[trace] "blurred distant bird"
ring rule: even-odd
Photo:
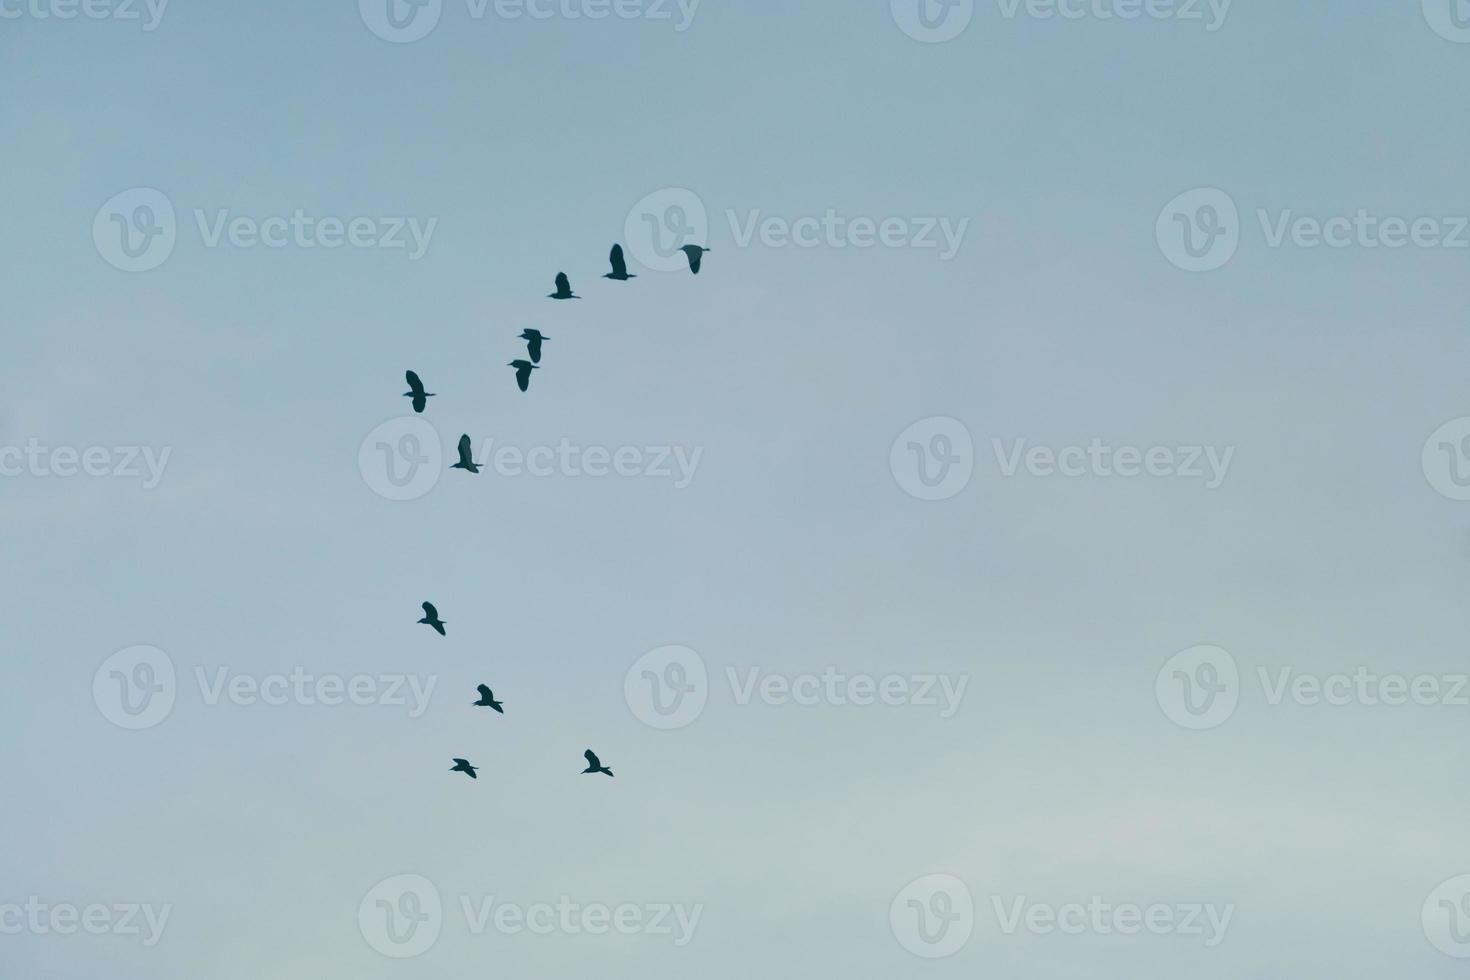
[[[711,249],[693,245],[688,245],[681,248],[688,260],[690,268],[693,274],[698,275],[701,268],[703,254],[712,251]]]
[[[583,774],[594,774],[601,773],[613,778],[612,770],[603,766],[595,753],[589,749],[583,754],[588,764],[588,768],[583,771]]]
[[[455,764],[449,771],[454,772],[463,772],[473,779],[477,779],[477,767],[472,766],[467,760],[456,758],[453,760]]]
[[[568,278],[564,272],[558,274],[555,281],[557,291],[552,294],[548,294],[550,298],[560,300],[581,299],[574,294]]]
[[[637,276],[628,274],[623,250],[621,244],[613,244],[610,256],[610,261],[613,271],[603,277],[605,278],[618,281],[626,281]]]
[[[482,684],[477,687],[481,698],[473,705],[480,707],[488,707],[499,713],[504,714],[502,702],[495,699],[491,690],[485,685]]]
[[[406,379],[411,391],[405,393],[403,397],[413,398],[412,405],[416,413],[424,413],[428,398],[435,397],[433,393],[426,392],[422,381],[414,371],[410,370],[406,372]]]
[[[542,352],[542,342],[551,339],[534,329],[526,329],[519,337],[527,342],[528,352],[534,365],[540,363]]]
[[[418,620],[419,624],[427,625],[431,627],[442,636],[447,636],[445,628],[446,623],[439,618],[439,614],[434,604],[427,602],[423,602],[422,607],[425,614],[425,618]]]
[[[509,363],[509,365],[516,369],[516,379],[519,387],[522,392],[527,392],[530,384],[531,372],[539,368],[530,362],[522,360],[517,360]]]
[[[470,436],[466,434],[461,437],[458,446],[459,461],[450,468],[464,470],[472,474],[479,474],[481,467],[473,460],[473,448]]]

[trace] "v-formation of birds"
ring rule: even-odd
[[[529,360],[517,359],[508,365],[515,369],[516,382],[521,392],[528,392],[532,371],[540,369],[544,343],[551,338],[534,329],[526,329],[518,337],[526,343]],[[410,390],[402,397],[410,398],[414,411],[422,415],[426,410],[429,398],[437,397],[435,393],[428,392],[418,374],[410,369],[405,375]],[[613,244],[609,258],[612,271],[602,277],[610,280],[624,282],[638,277],[628,272],[624,252],[620,244]],[[451,467],[477,475],[481,468],[473,459],[473,447],[470,435],[464,434],[458,442],[458,462]],[[447,636],[447,622],[441,618],[435,604],[426,601],[422,603],[423,617],[417,623],[431,627],[441,637]],[[480,698],[471,706],[490,709],[504,715],[503,701],[497,700],[488,685],[480,684],[477,689]],[[578,300],[567,275],[560,271],[555,278],[556,291],[547,295],[554,300]],[[689,244],[682,249],[693,274],[698,275],[701,269],[703,256],[710,249]],[[613,777],[613,771],[604,765],[593,751],[589,749],[583,754],[588,767],[581,774],[600,774]],[[478,768],[465,759],[455,758],[451,772],[462,773],[478,780]]]

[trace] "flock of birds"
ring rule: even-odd
[[[534,329],[526,329],[517,338],[526,342],[528,359],[517,359],[507,365],[514,368],[517,384],[522,393],[528,393],[532,371],[540,369],[544,343],[551,338]],[[410,369],[405,376],[410,389],[402,397],[410,398],[414,413],[425,413],[430,398],[436,397],[436,393],[428,392],[418,374]],[[472,439],[465,433],[458,442],[458,461],[451,468],[478,475],[482,467],[474,460]],[[602,278],[624,282],[638,276],[628,273],[623,247],[614,243],[609,258],[612,270]],[[422,602],[424,617],[418,620],[418,624],[428,626],[442,637],[447,637],[446,624],[433,602]],[[471,706],[491,709],[500,714],[504,714],[503,702],[496,699],[491,689],[483,683],[476,688],[480,698]],[[547,295],[554,300],[576,300],[581,298],[574,293],[568,276],[560,271],[555,278],[556,292]],[[592,749],[583,752],[587,766],[581,774],[600,774],[613,777],[613,771],[604,765]],[[693,245],[682,247],[692,273],[698,275],[701,270],[703,255],[711,249]],[[478,780],[478,768],[463,758],[454,758],[450,772],[462,773]]]

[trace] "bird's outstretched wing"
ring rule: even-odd
[[[458,446],[458,451],[461,464],[469,465],[473,460],[473,455],[471,438],[466,434],[461,437]]]
[[[589,749],[585,751],[584,756],[590,767],[597,769],[603,768],[597,756],[592,750]]]
[[[488,701],[493,699],[493,692],[486,685],[482,684],[478,686],[478,692],[482,699]]]
[[[627,273],[627,267],[622,246],[619,244],[614,244],[611,249],[610,258],[613,274],[618,277],[624,277]]]
[[[418,375],[413,370],[408,370],[405,377],[411,392],[420,393],[424,391],[424,387]]]
[[[524,392],[528,392],[531,373],[531,369],[528,367],[517,368],[517,381],[520,391]]]
[[[571,293],[571,287],[569,279],[565,273],[558,273],[556,280],[556,286],[559,293]]]
[[[426,615],[426,618],[433,619],[438,619],[438,613],[436,607],[430,602],[423,602],[422,608]]]
[[[688,258],[690,267],[693,274],[698,275],[700,271],[702,263],[703,250],[692,246],[685,249]]]

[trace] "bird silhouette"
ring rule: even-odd
[[[623,249],[620,244],[613,244],[609,259],[613,270],[603,278],[619,281],[626,281],[638,277],[628,273]]]
[[[472,474],[479,474],[481,467],[473,460],[473,448],[470,436],[466,434],[460,438],[458,445],[459,462],[455,464],[450,468],[464,470]]]
[[[685,254],[688,260],[690,268],[693,274],[698,275],[701,269],[703,254],[713,250],[704,247],[693,245],[686,245],[681,249]]]
[[[507,365],[516,369],[516,379],[519,387],[522,392],[527,392],[530,384],[531,372],[539,368],[532,363],[524,360],[518,360],[511,362]]]
[[[592,750],[588,749],[583,755],[588,763],[588,768],[583,770],[583,774],[594,774],[601,773],[613,778],[613,773],[611,769],[603,766],[597,756]]]
[[[425,618],[418,620],[419,624],[427,625],[431,627],[442,636],[446,636],[445,623],[439,618],[439,614],[435,606],[430,602],[423,602],[422,607],[425,614]]]
[[[425,411],[428,398],[435,397],[433,393],[426,392],[422,381],[414,371],[410,370],[406,372],[406,379],[411,391],[404,393],[403,397],[411,398],[414,411],[421,414]]]
[[[551,339],[534,329],[526,329],[519,337],[527,342],[528,352],[533,363],[538,365],[541,359],[543,342]]]
[[[464,773],[473,779],[477,779],[477,768],[470,764],[467,760],[456,758],[453,760],[455,764],[449,771],[454,772],[460,772]]]
[[[581,299],[574,294],[568,278],[564,272],[558,274],[555,281],[557,292],[548,294],[550,298],[561,300]]]
[[[473,705],[479,707],[488,707],[499,713],[504,714],[502,702],[495,699],[491,690],[485,685],[482,684],[477,687],[481,698]]]

